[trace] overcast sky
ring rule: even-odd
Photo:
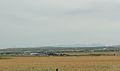
[[[0,0],[0,46],[1,48],[16,47],[26,47],[43,46],[62,45],[81,44],[97,43],[101,43],[106,45],[119,44],[120,44],[120,0]]]

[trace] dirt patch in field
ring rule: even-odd
[[[0,57],[0,61],[2,58],[2,60],[7,59],[12,59],[8,57]]]

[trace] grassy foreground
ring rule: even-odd
[[[9,59],[0,59],[0,71],[55,71],[56,68],[60,69],[58,70],[61,71],[120,71],[120,57],[118,56],[81,56],[79,57],[13,57]]]

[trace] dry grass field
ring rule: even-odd
[[[10,57],[10,59],[6,58],[8,59],[0,59],[0,71],[55,71],[56,67],[57,69],[58,67],[59,71],[120,71],[120,57],[118,56],[82,56],[76,57],[78,56],[74,57],[76,56],[72,57]]]
[[[80,56],[87,55],[91,55],[89,54],[98,55],[96,54],[105,55],[111,55],[120,56],[120,52],[71,52],[73,53],[69,52],[71,53],[64,53],[66,54],[76,56],[74,55],[78,56],[82,55]]]

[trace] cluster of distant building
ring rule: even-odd
[[[60,53],[41,53],[37,52],[39,53],[35,52],[37,53],[30,53],[31,56],[64,56],[66,54]]]

